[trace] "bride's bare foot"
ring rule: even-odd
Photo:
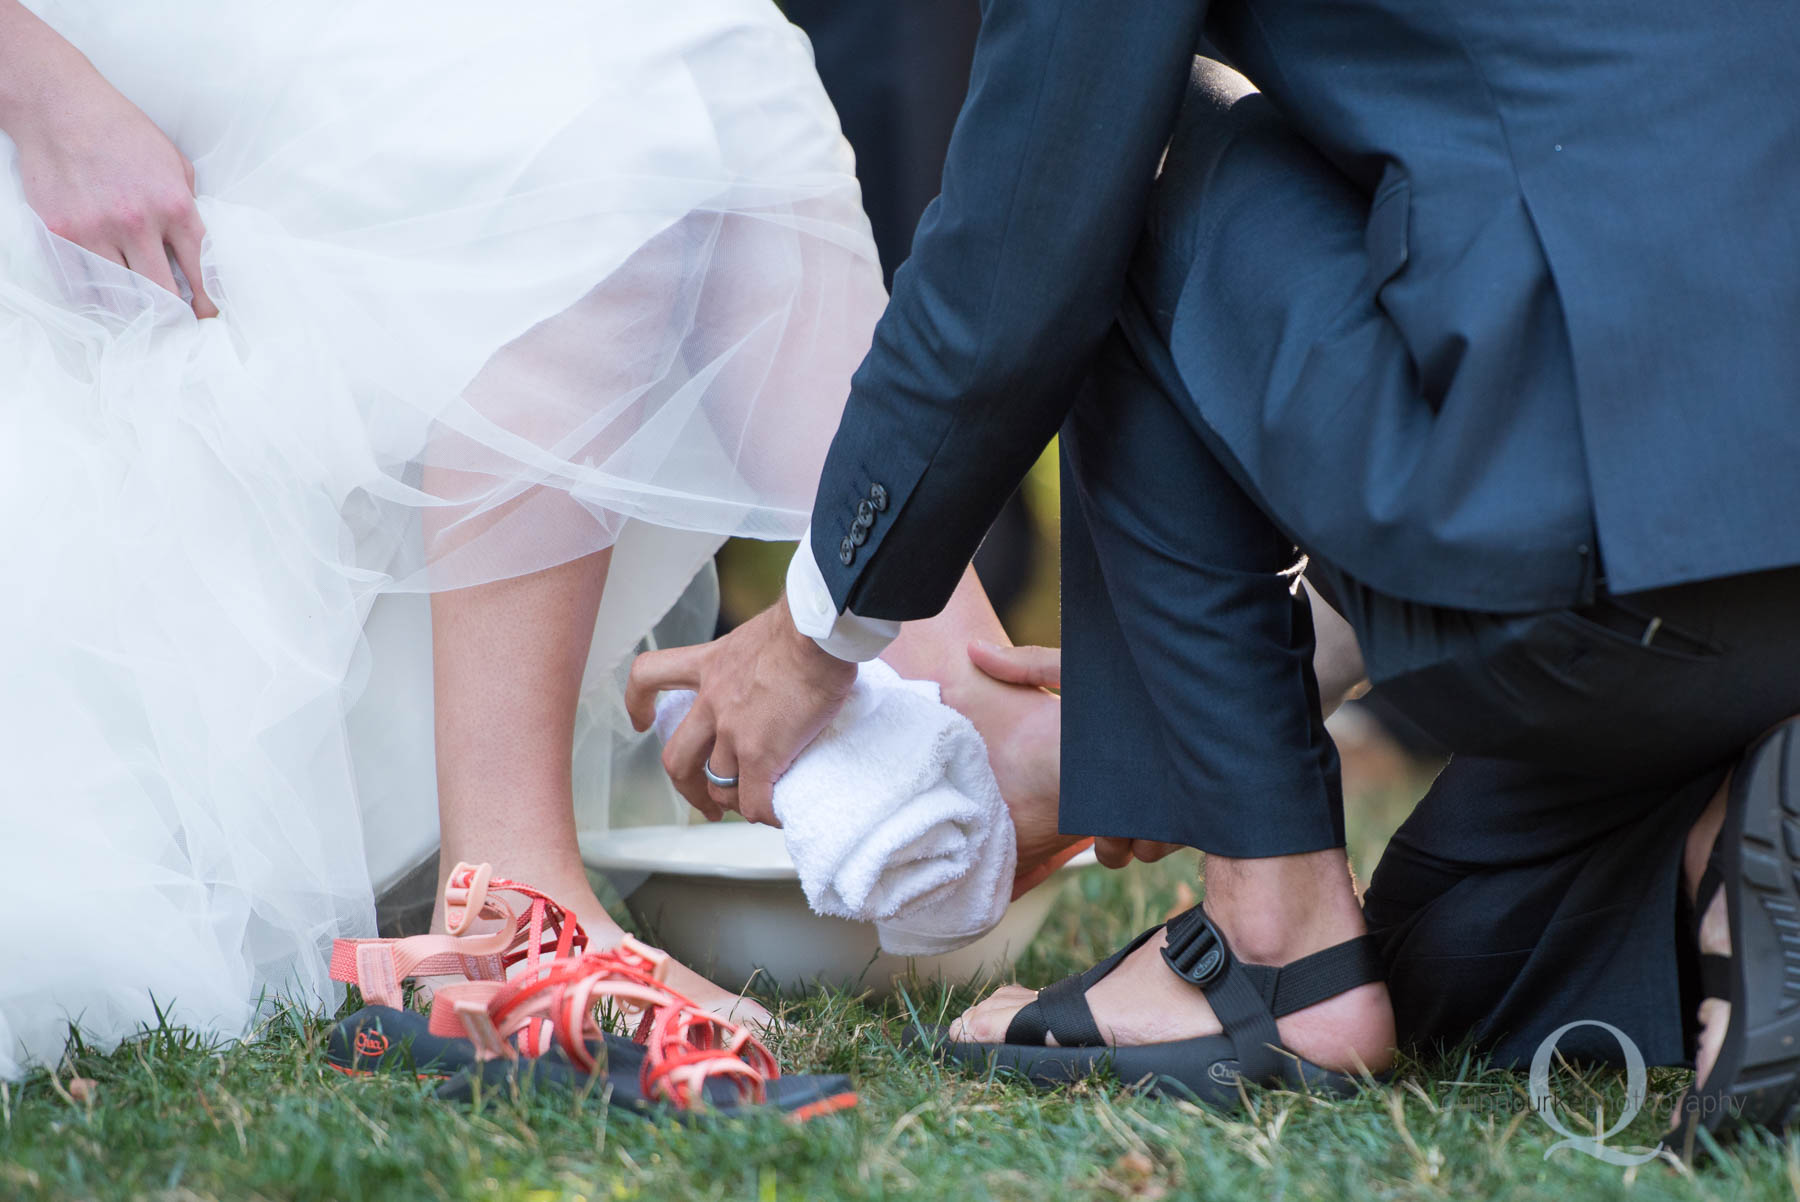
[[[757,1029],[767,1029],[774,1019],[767,1008],[753,998],[730,992],[676,961],[670,960],[666,980],[668,985],[714,1015]],[[603,950],[616,945],[626,933],[600,908],[601,919],[594,922],[581,919],[593,942],[593,950]]]
[[[496,865],[495,875],[527,883],[572,910],[589,937],[591,951],[604,951],[618,945],[626,933],[612,918],[590,887],[584,870],[540,871],[514,876],[517,867]],[[666,980],[669,986],[712,1014],[755,1028],[765,1028],[773,1022],[770,1012],[753,998],[730,992],[678,962],[671,960]],[[416,985],[427,996],[437,985],[457,983],[460,976],[420,980]],[[433,921],[433,932],[443,931],[442,906]]]
[[[1046,690],[1059,682],[1059,655],[1055,649],[1000,646],[980,641],[969,646],[966,663],[948,668],[941,686],[943,701],[968,717],[984,740],[1000,791],[1013,819],[1018,842],[1018,877],[1023,878],[1081,838],[1058,833],[1058,814],[1060,795],[1060,698]]]

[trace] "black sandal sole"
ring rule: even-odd
[[[472,1103],[477,1093],[528,1088],[547,1088],[567,1093],[588,1090],[606,1094],[611,1108],[639,1117],[688,1123],[708,1118],[733,1118],[776,1112],[793,1124],[856,1107],[860,1101],[847,1075],[784,1075],[767,1083],[765,1103],[738,1102],[735,1088],[726,1082],[709,1083],[706,1107],[688,1111],[644,1095],[638,1075],[646,1050],[627,1038],[608,1034],[606,1038],[606,1059],[598,1073],[590,1073],[571,1062],[561,1048],[554,1046],[545,1055],[531,1060],[489,1061],[473,1065],[447,1080],[436,1093],[442,1101]]]
[[[1128,1047],[1058,1047],[1018,1044],[958,1042],[947,1039],[945,1028],[910,1027],[902,1042],[934,1056],[985,1072],[999,1071],[1017,1075],[1040,1088],[1054,1088],[1109,1075],[1152,1096],[1173,1096],[1227,1110],[1242,1103],[1233,1040],[1222,1035]],[[1365,1084],[1365,1078],[1337,1073],[1290,1054],[1281,1081],[1263,1084],[1333,1098],[1352,1096]]]
[[[1717,1133],[1729,1122],[1742,1122],[1780,1131],[1800,1113],[1800,719],[1790,719],[1753,746],[1738,766],[1715,854],[1723,870],[1731,936],[1731,1013],[1721,1050],[1703,1088],[1690,1091],[1683,1101],[1687,1151],[1691,1152],[1697,1127]]]
[[[672,1117],[683,1122],[705,1114],[724,1118],[774,1110],[796,1123],[855,1107],[860,1101],[848,1077],[840,1075],[786,1075],[768,1083],[766,1104],[748,1105],[737,1102],[735,1091],[723,1082],[708,1088],[713,1097],[705,1111],[684,1112],[643,1095],[637,1075],[645,1053],[641,1046],[622,1036],[607,1035],[607,1065],[600,1083],[572,1063],[558,1046],[535,1060],[477,1062],[472,1042],[463,1038],[431,1035],[426,1014],[371,1005],[341,1020],[328,1032],[325,1055],[328,1067],[347,1076],[363,1077],[381,1073],[408,1073],[419,1079],[443,1082],[436,1094],[442,1101],[471,1102],[477,1088],[509,1090],[517,1085],[534,1083],[566,1091],[596,1086],[610,1091],[612,1105],[625,1112],[645,1117]]]
[[[431,1035],[428,1017],[421,1012],[369,1005],[337,1022],[326,1036],[325,1059],[329,1068],[345,1075],[358,1077],[390,1072],[407,1072],[422,1080],[446,1080],[476,1062],[473,1045],[466,1039]]]

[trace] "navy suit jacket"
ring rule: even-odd
[[[1155,175],[1184,97],[1194,49],[1206,36],[1372,205],[1368,243],[1381,307],[1406,346],[1412,391],[1438,422],[1482,415],[1426,505],[1456,512],[1423,540],[1372,540],[1286,496],[1295,537],[1331,531],[1318,552],[1404,598],[1494,609],[1546,608],[1576,602],[1593,583],[1570,546],[1504,573],[1480,571],[1481,547],[1523,547],[1551,536],[1528,497],[1545,486],[1581,490],[1612,590],[1625,592],[1800,563],[1800,37],[1800,17],[1786,0],[1494,0],[986,0],[968,100],[956,126],[940,197],[927,212],[854,388],[822,475],[811,540],[834,600],[864,616],[912,620],[940,609],[990,521],[1063,420],[1085,370],[1115,318]],[[1581,456],[1544,452],[1545,463],[1585,463],[1586,481],[1533,479],[1529,450],[1506,460],[1507,478],[1469,505],[1457,480],[1483,472],[1486,439],[1516,400],[1494,358],[1562,354]],[[1565,329],[1544,338],[1542,295],[1553,295]],[[1261,405],[1249,395],[1206,398],[1207,406]]]

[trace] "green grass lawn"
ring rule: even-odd
[[[610,1113],[604,1095],[491,1096],[474,1109],[437,1103],[427,1085],[396,1078],[346,1080],[323,1066],[321,1019],[281,1015],[258,1042],[217,1050],[171,1031],[152,1032],[107,1056],[75,1049],[60,1076],[93,1079],[92,1095],[79,1101],[43,1072],[0,1092],[0,1198],[339,1198],[539,1199],[1050,1198],[1800,1198],[1800,1143],[1757,1136],[1691,1171],[1670,1158],[1623,1170],[1569,1150],[1543,1155],[1559,1137],[1529,1109],[1524,1077],[1456,1060],[1406,1063],[1396,1083],[1338,1103],[1280,1092],[1252,1092],[1245,1113],[1217,1114],[1182,1102],[1144,1098],[1113,1082],[1049,1094],[924,1062],[899,1049],[905,1003],[871,1005],[842,994],[781,1002],[786,1025],[773,1044],[791,1071],[850,1072],[861,1086],[862,1108],[793,1129],[774,1117],[677,1127]],[[1068,883],[1045,930],[1018,971],[1021,980],[1039,984],[1089,962],[1179,902],[1197,867],[1189,857],[1116,875],[1095,869]],[[1564,1125],[1577,1132],[1609,1127],[1625,1102],[1622,1074],[1563,1070],[1555,1083]],[[1652,1071],[1649,1104],[1611,1146],[1655,1145],[1659,1119],[1687,1074]],[[912,1003],[933,1016],[952,1010],[975,992],[924,987]]]

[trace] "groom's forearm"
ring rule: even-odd
[[[970,90],[952,142],[941,195],[927,213],[854,387],[824,470],[811,530],[812,550],[836,608],[879,619],[913,619],[941,608],[990,523],[1056,430],[1116,310],[1158,162],[1185,91],[1205,0],[988,0]]]

